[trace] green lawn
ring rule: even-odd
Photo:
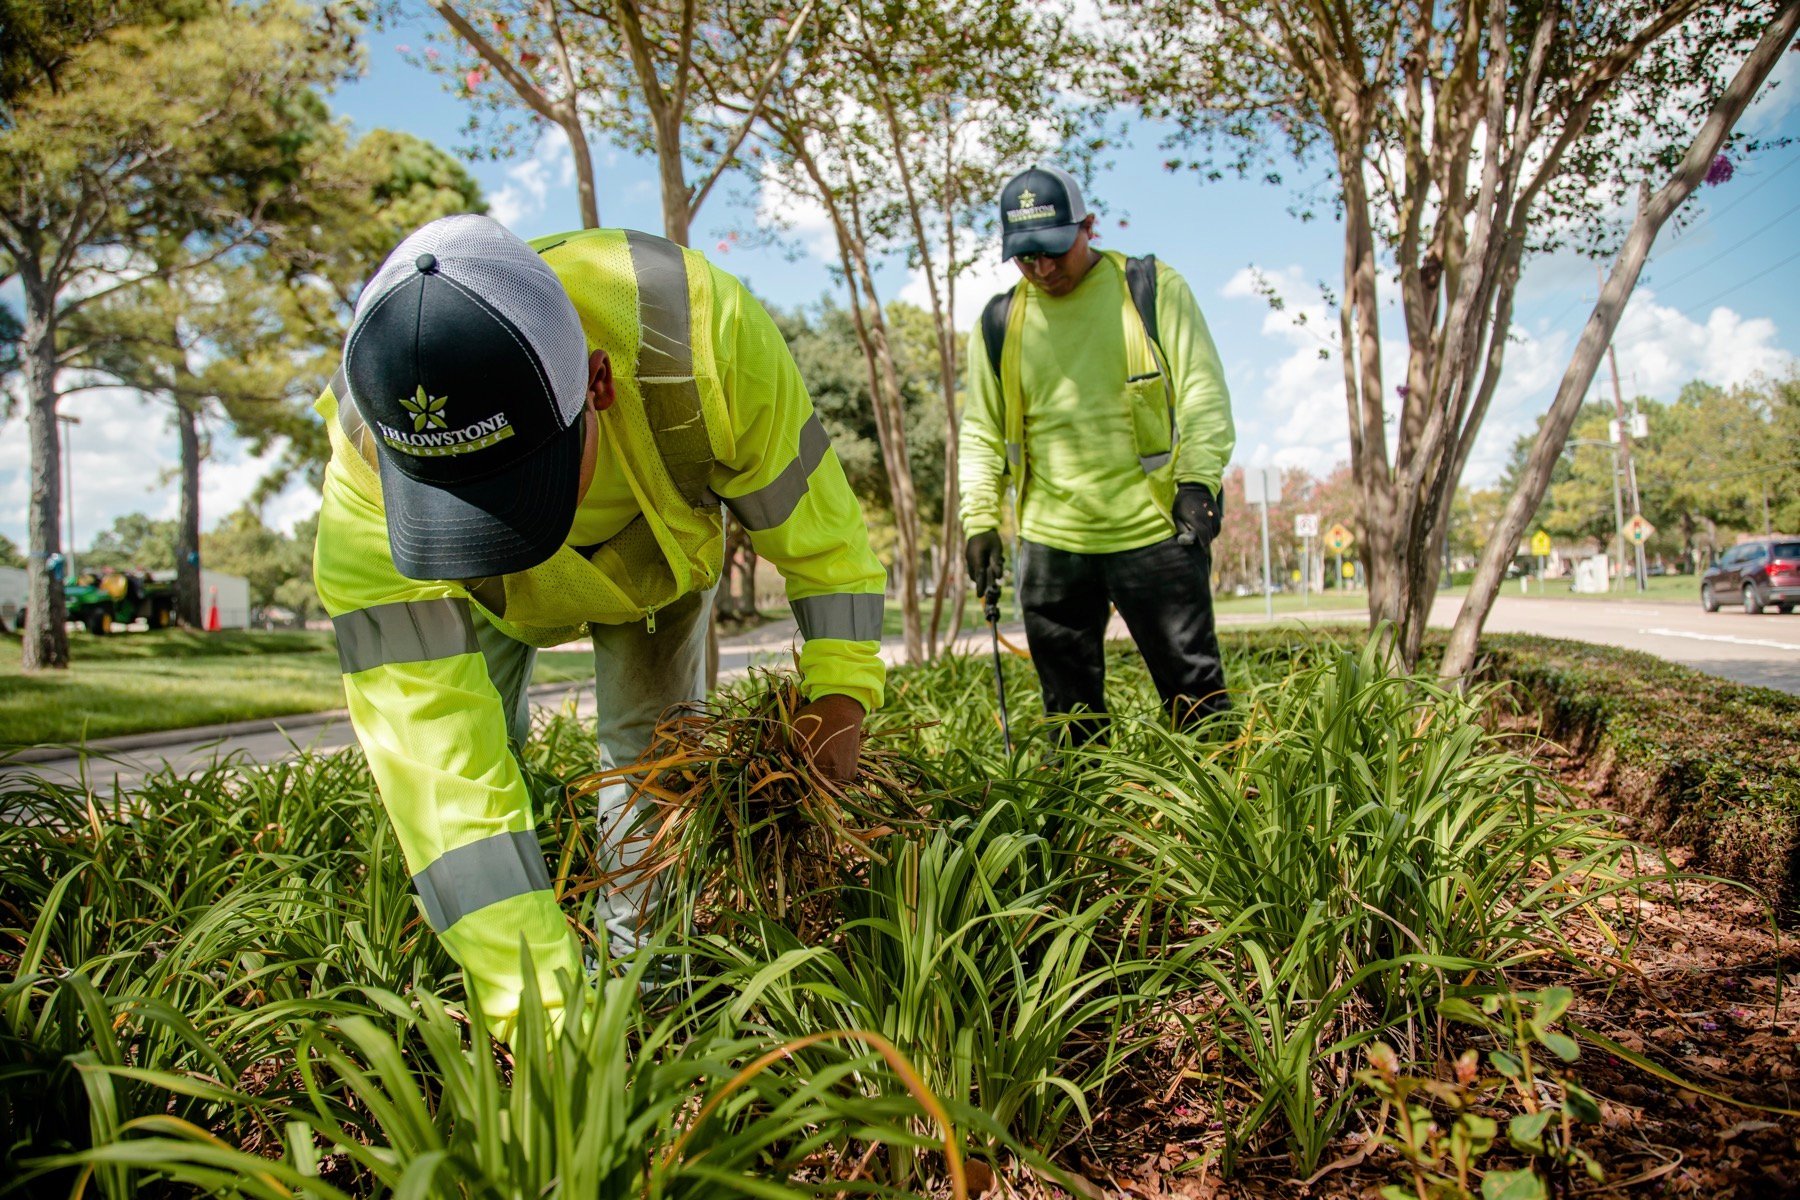
[[[0,640],[0,746],[63,742],[332,709],[344,704],[334,640],[328,631],[227,631],[216,633],[172,630],[98,637],[71,632],[71,669],[25,676],[20,669],[19,637],[10,634]],[[592,657],[587,651],[540,652],[533,681],[541,683],[583,678],[592,673]]]
[[[1651,577],[1646,579],[1647,589],[1642,593],[1637,591],[1634,577],[1627,576],[1622,585],[1615,579],[1613,590],[1605,593],[1576,593],[1570,590],[1568,579],[1549,579],[1542,581],[1541,591],[1538,579],[1532,578],[1525,593],[1530,598],[1545,597],[1599,602],[1612,601],[1652,601],[1667,602],[1679,600],[1698,604],[1699,578],[1694,574]],[[1520,594],[1518,581],[1512,579],[1503,586],[1501,595],[1515,596]]]

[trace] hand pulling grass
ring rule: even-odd
[[[791,733],[792,716],[806,703],[793,677],[769,676],[765,687],[749,695],[721,696],[704,706],[673,711],[658,725],[646,754],[636,762],[576,779],[567,789],[576,831],[592,825],[588,798],[616,780],[631,784],[634,802],[622,817],[631,827],[607,834],[622,840],[626,869],[603,871],[589,847],[578,847],[566,894],[651,883],[699,908],[751,910],[776,918],[805,938],[835,925],[833,892],[863,861],[886,861],[878,843],[891,835],[924,827],[931,813],[916,800],[934,789],[919,761],[887,748],[878,734],[863,740],[856,781],[840,784],[817,767]]]

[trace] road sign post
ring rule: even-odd
[[[1353,543],[1353,534],[1340,522],[1334,524],[1330,530],[1326,532],[1323,543],[1326,548],[1334,552],[1337,558],[1339,585],[1341,589],[1344,580],[1351,576],[1345,572],[1344,553]]]
[[[1302,542],[1302,557],[1300,578],[1302,607],[1306,605],[1310,572],[1311,549],[1312,539],[1319,534],[1319,514],[1297,514],[1295,520],[1295,532]]]
[[[1268,518],[1269,506],[1281,499],[1281,483],[1279,470],[1273,467],[1245,468],[1245,497],[1247,502],[1262,505],[1261,522],[1263,557],[1263,577],[1266,618],[1272,621],[1273,617],[1270,541]]]
[[[1540,529],[1531,538],[1530,551],[1538,560],[1538,575],[1541,591],[1547,565],[1546,560],[1552,549],[1552,541],[1546,530]]]

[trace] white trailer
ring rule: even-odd
[[[24,568],[0,567],[0,628],[10,631],[21,629],[27,604],[27,572]]]
[[[209,570],[203,566],[201,572],[201,603],[203,623],[210,624],[210,610],[216,604],[218,611],[220,628],[235,629],[249,628],[251,614],[247,578]]]

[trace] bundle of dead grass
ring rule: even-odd
[[[744,693],[719,696],[703,706],[674,710],[658,725],[647,753],[635,763],[585,776],[569,785],[571,845],[565,849],[566,894],[655,886],[699,916],[725,911],[756,912],[782,921],[805,940],[815,940],[837,924],[836,892],[869,861],[885,861],[882,840],[921,831],[932,823],[930,795],[939,790],[923,763],[892,747],[892,736],[873,735],[863,741],[856,780],[843,785],[824,776],[795,742],[789,724],[805,700],[793,676],[772,674]],[[616,844],[610,870],[594,839],[592,796],[621,780],[632,789],[633,802],[605,839]]]

